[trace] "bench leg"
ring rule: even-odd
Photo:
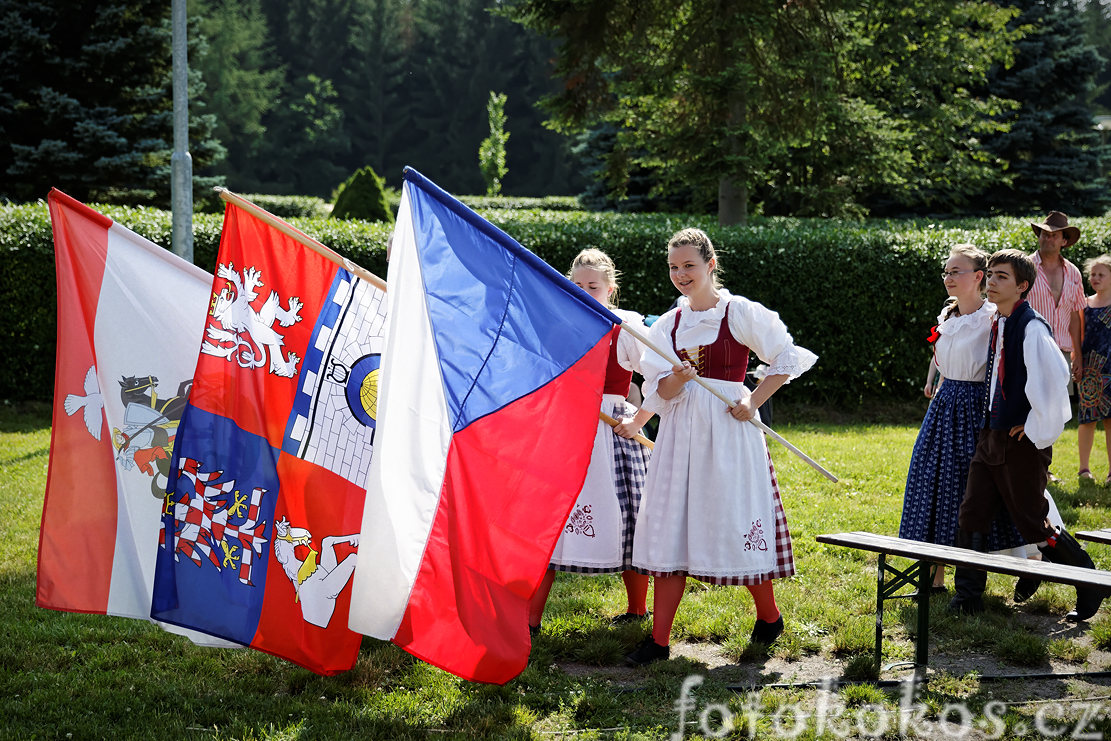
[[[917,617],[917,626],[915,668],[915,683],[921,683],[925,682],[928,663],[929,607],[930,596],[932,584],[931,565],[929,561],[918,561]]]
[[[875,651],[875,665],[877,676],[881,670],[882,662],[883,616],[884,603],[886,598],[884,587],[886,564],[886,554],[880,552],[878,556],[877,573],[877,589]]]
[[[877,567],[876,635],[875,644],[875,663],[877,674],[882,668],[883,611],[885,602],[890,599],[903,598],[915,598],[917,607],[917,632],[914,667],[915,671],[915,682],[924,683],[928,664],[929,605],[932,576],[930,572],[931,566],[930,561],[919,561],[914,563],[904,571],[888,566],[885,553],[879,553]],[[898,592],[907,586],[916,587],[914,592],[899,594]],[[887,575],[889,571],[892,578],[888,582]]]

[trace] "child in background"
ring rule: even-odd
[[[660,427],[648,474],[634,540],[633,564],[640,573],[654,576],[653,632],[625,659],[629,665],[643,666],[670,656],[671,627],[689,576],[716,585],[747,585],[756,605],[756,620],[750,641],[769,645],[783,632],[784,622],[774,598],[772,580],[794,574],[791,540],[764,434],[749,421],[758,407],[780,387],[810,368],[817,359],[813,353],[795,345],[778,315],[757,303],[724,291],[717,281],[718,258],[709,237],[699,229],[684,229],[670,238],[667,256],[671,280],[682,296],[678,305],[654,323],[649,334],[656,345],[670,348],[683,362],[678,367],[649,349],[642,356],[645,408],[661,413]],[[751,394],[744,385],[750,347],[768,366],[766,374]],[[693,380],[698,375],[736,403],[730,407]]]
[[[1104,483],[1111,483],[1111,298],[1111,256],[1104,254],[1088,260],[1084,266],[1088,281],[1096,294],[1087,298],[1083,316],[1082,370],[1074,379],[1078,385],[1079,408],[1078,417],[1079,478],[1094,479],[1089,467],[1089,460],[1094,440],[1096,423],[1103,421],[1109,465],[1109,472]]]
[[[644,620],[647,614],[646,600],[649,578],[632,570],[631,559],[634,530],[649,458],[648,448],[634,438],[653,414],[634,407],[625,400],[630,392],[633,370],[639,371],[640,344],[630,333],[615,327],[611,342],[601,411],[618,420],[619,424],[612,428],[603,420],[598,423],[592,455],[584,484],[553,553],[549,569],[530,603],[530,633],[539,634],[543,612],[557,571],[596,574],[621,572],[627,595],[626,612],[612,619],[615,624]],[[598,249],[585,249],[573,260],[569,276],[573,282],[625,321],[645,332],[640,314],[615,308],[618,286],[618,273],[611,258]]]

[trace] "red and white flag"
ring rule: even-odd
[[[186,403],[207,314],[212,275],[187,262],[55,189],[48,196],[55,245],[58,297],[57,355],[50,463],[40,533],[36,603],[48,609],[150,619],[151,597],[167,476],[177,425]],[[189,631],[190,638],[209,644],[230,645]]]

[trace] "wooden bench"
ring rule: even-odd
[[[1072,534],[1079,540],[1084,540],[1104,544],[1111,544],[1111,528],[1105,528],[1093,531],[1079,531]]]
[[[917,604],[917,631],[914,663],[915,681],[925,681],[928,664],[929,604],[932,581],[931,567],[935,562],[1017,576],[1028,576],[1075,586],[1102,587],[1111,590],[1111,572],[979,552],[958,547],[938,545],[865,532],[816,535],[817,542],[874,552],[878,553],[875,659],[877,672],[881,669],[883,616],[884,601],[891,599],[913,598]],[[887,563],[887,556],[897,556],[912,559],[913,565],[902,571]],[[1111,530],[1105,532],[1109,540],[1102,542],[1111,542]],[[913,591],[899,593],[909,586]]]

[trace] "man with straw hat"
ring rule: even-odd
[[[1066,214],[1052,210],[1042,222],[1029,222],[1038,242],[1038,250],[1032,255],[1037,271],[1037,277],[1028,297],[1031,307],[1045,318],[1050,325],[1055,340],[1071,370],[1068,392],[1070,396],[1074,393],[1073,379],[1079,377],[1081,362],[1081,349],[1082,315],[1086,303],[1081,273],[1077,267],[1062,255],[1062,250],[1075,244],[1080,239],[1080,230],[1075,226],[1070,226]]]
[[[1073,263],[1063,257],[1062,250],[1076,243],[1080,236],[1080,229],[1069,225],[1067,216],[1059,211],[1051,211],[1042,222],[1031,222],[1032,229],[1038,241],[1038,250],[1031,256],[1037,269],[1037,278],[1028,298],[1030,305],[1048,321],[1053,331],[1054,338],[1075,375],[1079,372],[1082,313],[1086,304],[1081,273]],[[1068,391],[1072,395],[1072,383]]]

